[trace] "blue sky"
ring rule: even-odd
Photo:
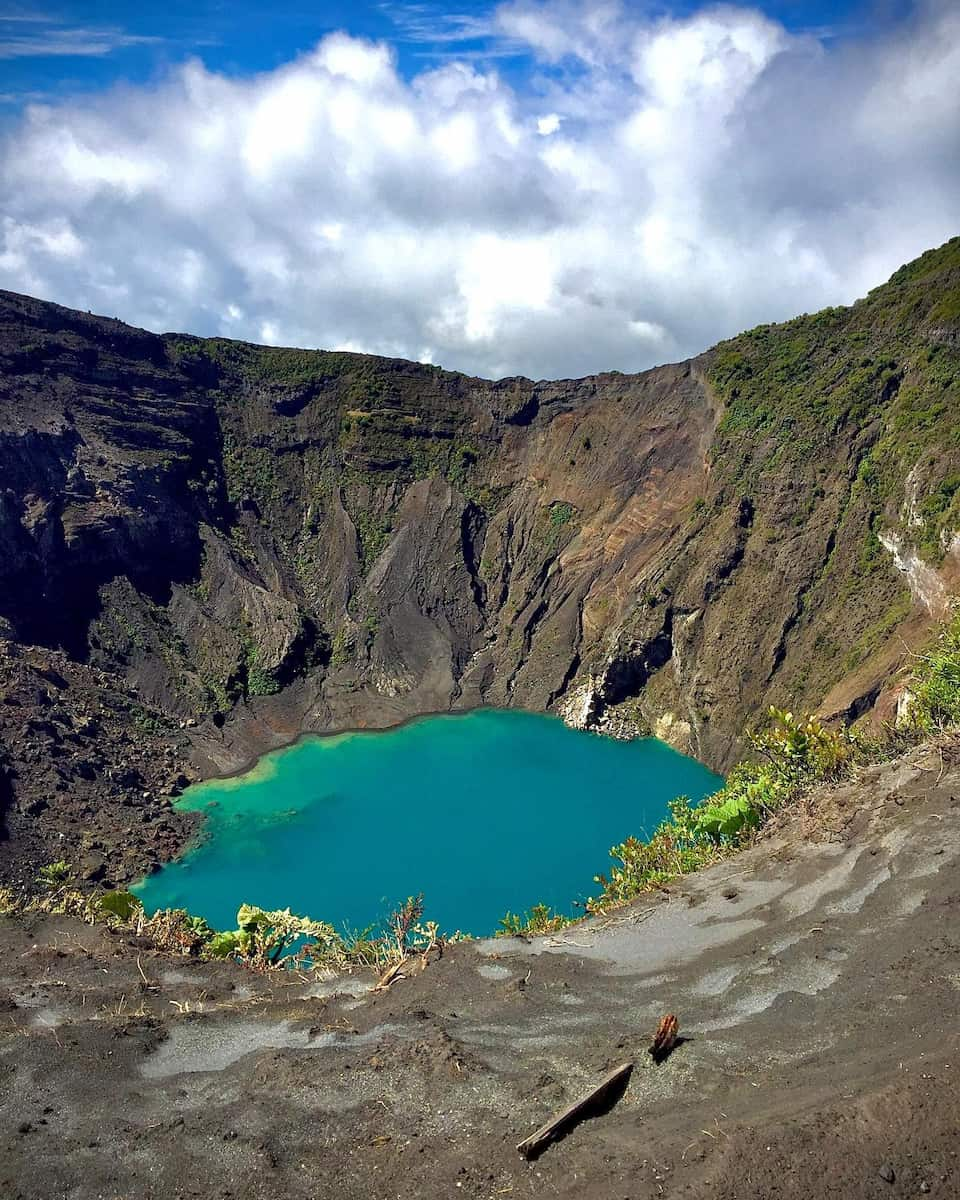
[[[9,4],[0,0],[0,90],[9,104],[104,88],[115,82],[150,83],[187,56],[199,56],[210,68],[234,75],[269,70],[311,48],[322,36],[336,30],[387,41],[394,47],[402,73],[410,78],[428,62],[466,56],[495,61],[506,77],[516,77],[529,65],[529,50],[492,34],[488,26],[493,4],[420,2],[351,3],[346,0],[297,0],[268,4],[247,0],[155,0]],[[768,0],[755,6],[793,31],[813,31],[831,38],[848,38],[892,24],[910,12],[910,0]],[[677,3],[626,5],[647,13],[685,16],[704,6],[684,0]]]
[[[564,377],[608,369],[630,371],[689,356],[742,329],[857,298],[910,258],[958,233],[960,218],[960,3],[956,0],[767,0],[766,4],[631,3],[627,0],[505,0],[491,8],[472,3],[274,3],[143,0],[135,4],[0,0],[0,286],[157,329],[406,357],[486,376]]]

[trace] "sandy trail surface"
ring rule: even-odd
[[[363,974],[318,981],[166,957],[134,940],[64,918],[0,919],[0,1195],[11,1200],[166,1197],[278,1198],[507,1197],[884,1197],[960,1195],[960,768],[958,747],[919,751],[827,796],[813,815],[820,835],[812,841],[800,821],[734,860],[680,882],[667,895],[546,939],[489,941],[454,947],[380,994]],[[532,1163],[521,1160],[514,1145],[611,1067],[632,1058],[637,1064],[625,1094],[609,1112],[581,1124]],[[658,1067],[644,1050],[660,1016],[677,1012],[685,1041]]]

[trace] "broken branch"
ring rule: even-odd
[[[551,1118],[534,1133],[517,1145],[518,1152],[526,1159],[535,1158],[552,1141],[560,1137],[583,1118],[599,1108],[604,1100],[614,1104],[623,1094],[634,1064],[628,1061],[608,1073],[594,1088]]]

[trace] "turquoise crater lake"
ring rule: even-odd
[[[292,747],[269,754],[245,775],[194,785],[178,803],[206,815],[202,837],[186,854],[143,882],[137,890],[147,909],[182,906],[220,928],[233,928],[239,903],[286,908],[356,931],[381,924],[406,896],[424,892],[425,914],[447,932],[492,933],[507,910],[522,911],[541,901],[573,916],[573,902],[597,891],[592,877],[610,866],[609,847],[630,835],[647,836],[667,813],[667,801],[682,793],[697,801],[723,784],[721,778],[655,739],[621,742],[569,729],[559,719],[515,711],[478,710],[468,714],[428,717],[389,730],[305,738]]]

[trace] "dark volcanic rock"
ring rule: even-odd
[[[123,682],[85,664],[71,662],[62,653],[0,642],[0,693],[8,701],[0,705],[0,881],[30,890],[41,867],[65,859],[75,877],[89,884],[120,884],[135,881],[158,856],[157,843],[162,845],[162,857],[173,856],[185,843],[195,825],[194,817],[163,807],[163,826],[143,824],[143,816],[153,814],[142,794],[168,788],[185,778],[187,742],[171,721],[141,706],[117,704]],[[35,728],[51,714],[41,683],[53,670],[57,674],[61,705],[68,705],[76,726],[53,773],[49,769],[49,748],[38,751]],[[117,790],[108,778],[110,773],[129,773],[139,784],[132,807],[125,804],[129,794]],[[124,764],[134,742],[140,759],[136,771]]]

